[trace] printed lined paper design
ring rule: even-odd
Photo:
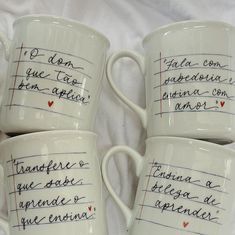
[[[234,92],[235,84],[235,79],[233,75],[235,71],[231,67],[231,62],[232,56],[223,54],[212,54],[208,53],[188,54],[176,55],[164,57],[164,56],[160,51],[159,58],[153,60],[153,67],[155,70],[151,72],[155,79],[153,87],[155,94],[153,98],[155,110],[154,116],[162,117],[165,114],[184,112],[210,112],[223,113],[235,115],[235,112],[231,112],[230,106],[235,100]]]
[[[184,234],[192,234],[209,235],[218,230],[223,224],[223,216],[226,211],[225,206],[221,200],[229,197],[229,192],[225,190],[225,185],[231,182],[230,179],[212,172],[189,168],[176,165],[164,164],[154,160],[148,164],[148,170],[144,180],[144,188],[141,188],[141,198],[137,205],[138,209],[136,220],[139,223],[149,223],[168,230],[171,231],[175,231],[184,232]],[[210,233],[205,232],[210,230]]]
[[[16,48],[15,57],[13,64],[16,68],[14,72],[10,75],[12,79],[11,86],[9,89],[10,94],[8,101],[4,106],[10,109],[14,107],[19,107],[27,109],[34,109],[57,114],[75,119],[79,119],[72,113],[58,111],[62,104],[66,103],[66,105],[77,103],[81,106],[86,106],[90,104],[91,98],[91,93],[87,85],[93,78],[92,72],[95,65],[92,61],[82,57],[60,51],[48,49],[49,48],[28,47],[22,43],[21,46]],[[23,102],[18,96],[22,93],[27,96],[27,100]],[[35,102],[31,102],[34,98]],[[34,96],[37,96],[36,100]]]
[[[11,208],[11,215],[13,223],[11,228],[22,231],[30,230],[31,226],[47,226],[56,224],[71,223],[81,223],[84,221],[89,221],[96,220],[96,205],[94,195],[94,187],[91,176],[92,166],[86,152],[58,152],[60,153],[43,154],[27,156],[13,156],[12,154],[10,159],[7,163],[9,173],[7,177],[12,186],[9,193]]]

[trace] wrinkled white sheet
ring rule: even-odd
[[[235,0],[0,0],[0,30],[6,33],[11,39],[12,35],[12,23],[19,16],[38,13],[43,14],[50,14],[69,18],[80,21],[92,27],[106,35],[111,42],[111,47],[109,53],[124,48],[137,50],[139,52],[143,52],[141,41],[144,36],[158,27],[162,25],[178,21],[193,19],[208,20],[221,20],[235,25]],[[104,78],[103,87],[97,119],[96,131],[99,136],[99,141],[100,161],[103,155],[111,146],[119,144],[126,144],[143,154],[145,149],[145,131],[142,129],[140,121],[133,112],[121,104],[116,98]],[[131,162],[121,154],[110,164],[111,180],[117,192],[126,204],[132,205],[134,197],[137,180],[134,175],[134,170]],[[121,89],[136,103],[144,107],[145,101],[144,81],[134,63],[129,61],[124,61],[117,64],[115,69],[116,73],[116,82]],[[126,234],[126,228],[124,218],[105,189],[105,194],[107,205],[107,217],[109,232],[110,235],[122,235]],[[0,85],[2,90],[2,81],[5,76],[7,64],[3,57],[3,51],[1,47],[0,52]],[[3,213],[6,212],[5,203],[0,202],[0,206]],[[2,187],[0,190],[0,197],[2,197]],[[0,230],[0,235],[4,234]],[[232,143],[231,147],[235,147]]]

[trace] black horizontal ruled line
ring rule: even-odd
[[[87,218],[76,220],[71,221],[67,221],[59,222],[61,221],[55,222],[51,222],[53,223],[47,222],[47,223],[31,224],[27,224],[26,227],[27,230],[27,227],[32,226],[36,226],[47,225],[60,224],[69,223],[73,223],[83,221],[95,220],[97,218],[93,217],[91,218],[85,219]],[[19,227],[23,227],[23,225],[13,225],[12,227],[14,228]]]
[[[39,157],[50,156],[57,155],[61,156],[66,155],[74,155],[87,154],[87,152],[54,152],[56,153],[51,153],[39,154],[31,155],[20,157],[14,157],[14,159],[10,160],[7,161],[7,163],[11,162],[15,160],[24,159]]]
[[[229,195],[229,193],[225,191],[220,190],[213,188],[209,188],[209,187],[194,183],[191,182],[190,184],[203,188],[204,188],[217,192]]]
[[[166,86],[168,87],[169,86],[188,84],[195,84],[200,83],[198,84],[206,83],[217,84],[215,85],[219,84],[226,85],[235,86],[235,83],[223,82],[207,81],[187,81],[183,82],[171,82],[167,84],[164,84],[164,83],[160,85],[158,85],[152,88],[155,89]]]
[[[215,176],[226,180],[231,181],[231,179],[217,174],[207,172],[203,171],[190,168],[186,167],[179,166],[170,164],[161,163],[157,161],[156,160],[153,164],[153,162],[149,162],[150,165],[156,165],[156,164],[169,167],[174,168],[182,169],[201,173],[204,174],[212,176]]]
[[[22,107],[32,109],[39,110],[52,113],[67,117],[78,120],[82,120],[81,118],[74,116],[58,112],[51,110],[49,110],[37,107],[32,106],[28,106],[20,104],[11,104],[9,105],[4,105],[4,107]]]
[[[187,198],[181,197],[180,197],[176,199],[181,199],[193,202],[204,205],[214,208],[220,209],[221,210],[226,211],[226,209],[215,205],[210,204],[195,200]],[[140,191],[144,192],[151,193],[161,194],[165,196],[174,197],[175,195],[168,194],[163,192],[152,191],[150,190],[143,189]],[[140,205],[142,205],[141,203]]]
[[[19,173],[11,174],[7,176],[9,178],[15,176],[23,175],[28,174],[34,174],[43,173],[47,172],[47,169],[43,170],[45,171],[35,171],[31,172]],[[87,170],[91,168],[87,167],[79,167],[75,168],[76,167],[68,169],[63,169],[57,170],[59,169],[51,170],[49,171],[52,172],[56,171],[56,172],[60,171],[64,171],[79,170]]]
[[[93,62],[83,57],[82,57],[68,53],[63,52],[55,50],[48,49],[37,47],[27,47],[23,46],[22,49],[35,49],[35,48],[40,50],[42,51],[53,52],[58,53],[69,56],[80,59],[89,63],[90,64],[94,64]],[[21,49],[21,47],[17,47],[16,49]]]
[[[27,210],[32,210],[37,209],[35,210],[45,209],[54,208],[67,206],[78,205],[94,204],[94,201],[89,201],[87,202],[71,203],[70,203],[63,205],[46,206],[41,207],[27,208]],[[25,208],[16,208],[18,209],[10,210],[12,212],[21,211],[25,211]]]
[[[182,67],[178,68],[172,69],[160,71],[153,74],[154,76],[160,74],[167,72],[175,71],[185,69],[183,70],[192,69],[200,69],[211,70],[209,69],[216,70],[223,70],[233,72],[235,72],[235,70],[231,69],[222,68],[218,67],[183,67],[183,68]]]
[[[86,89],[81,86],[77,86],[75,85],[69,84],[60,80],[51,79],[51,78],[46,77],[44,78],[38,78],[42,80],[47,80],[61,83],[69,86],[78,88],[85,91],[89,93],[89,90]],[[27,78],[28,76],[26,75],[12,75],[13,78],[17,77],[16,76],[20,78]],[[33,76],[29,76],[30,79],[31,78],[37,78],[39,77]]]
[[[165,112],[155,113],[154,116],[156,116],[164,114],[180,113],[185,113],[183,112],[188,113],[186,112],[190,113],[199,112],[204,113],[202,112],[207,113],[221,113],[226,114],[235,115],[235,113],[228,112],[224,111],[214,110],[184,110],[180,111],[171,111]]]
[[[37,61],[27,60],[15,60],[17,61],[13,61],[13,63],[30,63],[39,64],[46,65],[50,66],[57,67],[70,70],[73,71],[74,71],[83,75],[89,78],[90,79],[92,79],[92,76],[80,71],[81,70],[74,69],[76,68],[71,68],[64,66],[52,64],[44,62]]]
[[[153,61],[154,63],[164,59],[171,58],[183,57],[188,56],[219,56],[223,57],[234,58],[230,55],[217,53],[218,54],[206,53],[193,53],[191,54],[183,54],[168,56],[159,58]],[[19,47],[18,49],[20,49]]]
[[[20,192],[21,192],[21,194],[25,192],[36,191],[41,190],[39,191],[54,189],[52,190],[57,189],[58,189],[70,187],[76,187],[87,186],[91,186],[94,184],[90,183],[84,183],[80,184],[70,185],[65,186],[61,186],[57,187],[58,186],[53,187],[49,187],[35,188],[27,190],[22,191],[21,189],[21,191],[17,190],[9,193],[9,195],[15,194],[14,195]]]
[[[187,182],[179,181],[171,179],[166,179],[162,177],[154,177],[153,175],[149,176],[151,175],[146,175],[146,177],[150,177],[160,179],[168,180],[173,181],[179,183],[183,183],[192,184],[192,185],[208,189],[209,190],[215,191],[221,193],[223,193],[229,195],[229,193],[225,191],[219,190],[214,188],[210,188],[200,184],[198,184],[191,182]]]
[[[179,231],[181,232],[194,234],[201,235],[208,235],[210,234],[201,233],[194,231],[183,229],[182,229],[175,227],[171,226],[156,222],[156,221],[147,220],[142,218],[135,218],[136,220],[150,223],[161,226],[167,228]]]
[[[185,214],[182,214],[182,215],[192,218],[201,220],[207,222],[216,224],[221,226],[222,224],[218,222],[210,220],[207,220],[197,217]],[[154,208],[153,209],[161,210],[163,209],[154,206],[148,205],[144,205],[140,204],[138,205],[142,207]],[[165,211],[168,212],[180,214],[176,211],[173,211],[165,209],[164,208],[164,213]]]
[[[22,89],[16,88],[10,88],[7,90],[12,91],[10,90],[19,91],[32,92],[41,94],[51,96],[59,98],[57,99],[62,99],[73,102],[77,103],[81,103],[81,104],[86,105],[90,103],[88,100],[86,103],[85,102],[84,104],[82,100],[75,100],[68,98],[62,96],[60,97],[56,94],[44,92],[43,91],[33,90]]]
[[[207,98],[220,99],[224,100],[235,101],[235,99],[234,99],[235,97],[232,98],[222,97],[212,96],[196,95],[187,95],[189,96],[175,97],[170,97],[163,99],[164,98],[155,100],[153,101],[156,102],[165,101],[172,100],[186,98]]]

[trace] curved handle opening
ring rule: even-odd
[[[0,33],[0,41],[2,44],[4,48],[5,52],[5,58],[8,62],[9,59],[10,53],[10,48],[11,42],[7,37],[6,35],[1,32]]]
[[[110,56],[107,63],[106,72],[108,81],[110,85],[116,94],[120,99],[122,101],[126,104],[140,117],[143,126],[146,130],[147,122],[147,117],[146,110],[142,108],[133,102],[122,93],[116,86],[113,80],[113,76],[112,73],[113,67],[117,60],[121,59],[122,58],[130,58],[136,62],[137,63],[142,74],[145,78],[145,62],[143,56],[135,52],[130,50],[125,50],[127,51],[120,51],[115,53]]]
[[[5,218],[0,217],[0,226],[4,231],[6,235],[10,235],[9,223],[7,222]]]
[[[130,158],[134,161],[135,165],[136,173],[137,177],[139,177],[142,170],[143,163],[143,159],[142,156],[132,149],[126,146],[117,146],[110,149],[105,156],[102,163],[102,173],[104,182],[110,194],[121,210],[125,218],[127,226],[127,228],[130,228],[133,218],[133,213],[131,208],[130,208],[121,200],[112,187],[108,177],[108,171],[107,171],[110,158],[113,157],[114,154],[122,152],[127,153]]]

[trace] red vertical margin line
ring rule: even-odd
[[[20,230],[19,216],[18,211],[17,203],[16,192],[17,194],[16,188],[16,184],[14,172],[13,160],[14,160],[11,154],[12,168],[12,173],[14,188],[15,205],[16,215],[17,216],[18,230]]]
[[[16,80],[17,78],[19,66],[22,52],[23,47],[23,43],[22,42],[20,49],[19,58],[18,58],[16,70],[15,74],[14,78],[15,76],[14,80],[12,94],[11,98],[10,103],[9,109],[11,109],[14,95],[15,91]]]
[[[162,55],[160,51],[160,115],[162,119],[162,65],[161,63],[162,59]]]
[[[153,159],[152,165],[150,169],[150,170],[146,186],[146,190],[145,191],[143,200],[140,212],[139,219],[138,223],[140,223],[140,221],[143,211],[143,209],[146,197],[148,188],[149,187],[150,179],[152,172],[152,171],[154,164],[155,161]]]

